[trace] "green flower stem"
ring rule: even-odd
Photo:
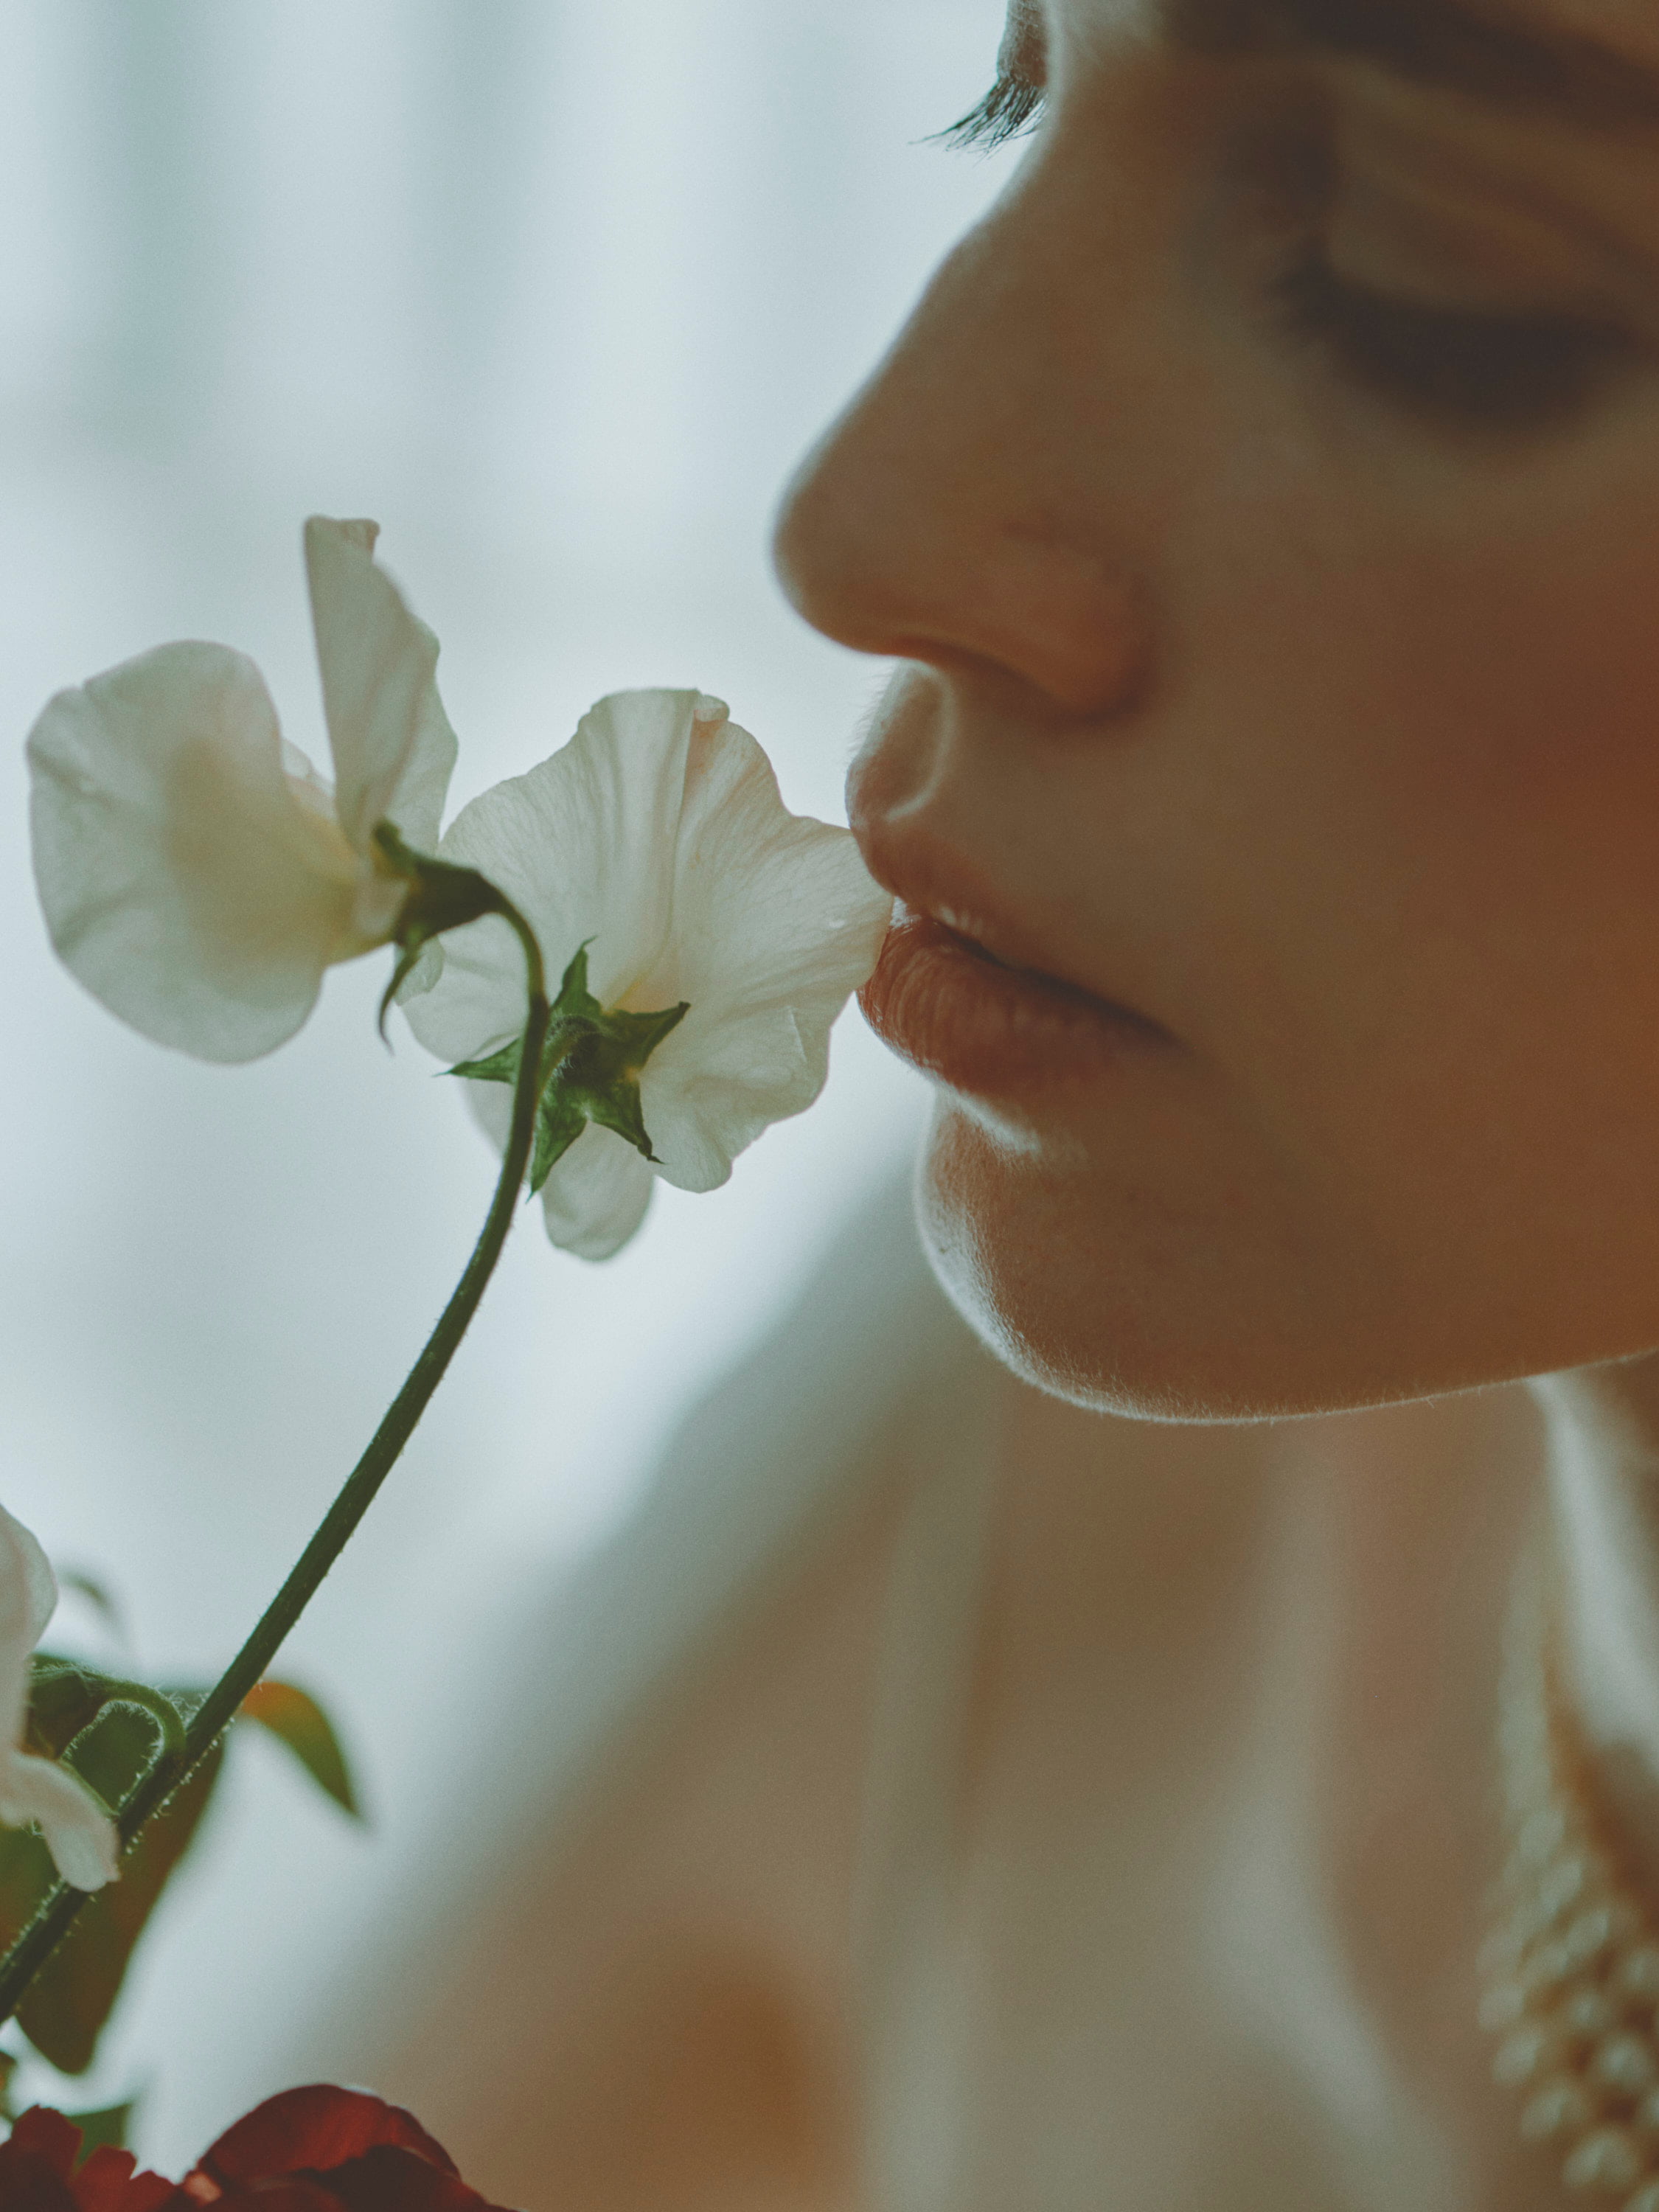
[[[207,1755],[258,1680],[357,1527],[431,1400],[479,1304],[504,1246],[526,1172],[536,1129],[550,1010],[539,946],[527,923],[504,899],[499,908],[520,937],[527,965],[529,1007],[509,1138],[489,1214],[466,1267],[429,1339],[360,1460],[276,1597],[227,1670],[190,1718],[179,1748],[166,1747],[118,1809],[118,1829],[124,1851]],[[0,2022],[9,2020],[88,1900],[88,1894],[59,1881],[47,1895],[0,1962]]]

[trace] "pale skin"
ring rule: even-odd
[[[1447,40],[1435,6],[1156,9],[1146,0],[1050,0],[1014,11],[1004,70],[1045,88],[1044,117],[1015,183],[943,269],[888,361],[802,472],[780,531],[781,567],[803,611],[835,637],[902,664],[852,774],[852,814],[873,866],[915,903],[990,908],[999,956],[1133,1009],[1168,1035],[1120,1081],[940,1097],[921,1185],[925,1232],[957,1302],[1018,1371],[1083,1405],[1201,1422],[1335,1411],[1530,1376],[1548,1416],[1552,1494],[1583,1716],[1658,1875],[1659,1660],[1659,27],[1650,9],[1615,0],[1539,0],[1498,20],[1520,43]],[[1428,1518],[1379,1509],[1362,1483],[1337,1486],[1318,1509],[1397,1598]],[[1465,2148],[1518,2202],[1491,2114],[1469,2115]],[[1350,1581],[1354,1644],[1379,1628]]]
[[[1044,0],[1012,21],[1004,66],[1045,91],[1046,112],[1008,192],[946,264],[886,362],[802,471],[781,526],[781,569],[802,611],[835,638],[901,664],[852,775],[852,815],[872,866],[912,901],[991,915],[997,955],[1139,1014],[1158,1039],[1110,1079],[941,1091],[921,1182],[923,1230],[953,1297],[1032,1392],[1012,1382],[961,1793],[961,1886],[971,1969],[955,2207],[1166,2212],[1543,2212],[1565,2202],[1557,2162],[1523,2148],[1473,2013],[1482,1899],[1498,1858],[1492,1751],[1501,1630],[1516,1565],[1543,1526],[1561,1562],[1577,1707],[1659,1909],[1659,22],[1647,0],[1510,0],[1506,37],[1447,40],[1449,0],[1157,9],[1149,0]],[[661,2039],[688,1928],[710,1959],[773,1961],[750,2028],[675,2034],[690,2119],[653,2147],[651,2203],[866,2211],[842,1950],[888,1525],[879,1510],[680,1694],[672,1759],[647,1745],[548,1888],[546,1986],[571,1989],[552,2046],[585,2054],[550,2117],[539,2064],[501,2185],[595,2209],[642,2202],[638,2098],[562,2161],[559,2146]],[[408,2082],[438,2114],[465,2006],[435,2023]],[[755,2037],[808,2087],[720,2100]],[[498,1999],[478,1982],[479,2065]],[[1073,2135],[1086,2171],[1056,2180]]]

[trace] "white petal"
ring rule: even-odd
[[[118,1878],[118,1845],[115,1826],[86,1786],[64,1765],[31,1754],[14,1753],[0,1756],[0,1823],[16,1828],[37,1822],[61,1877],[74,1888],[93,1892]]]
[[[653,1170],[634,1147],[611,1132],[590,1124],[554,1168],[542,1192],[544,1218],[550,1239],[558,1246],[591,1261],[609,1259],[631,1238],[643,1221],[652,1194]],[[504,1149],[511,1122],[513,1093],[506,1085],[464,1081],[469,1108],[498,1151]]]
[[[537,932],[554,990],[568,960],[590,939],[589,984],[602,1004],[619,1004],[640,975],[659,963],[669,931],[673,889],[673,853],[684,801],[687,758],[699,720],[723,720],[725,708],[696,691],[649,690],[613,695],[587,714],[570,743],[525,775],[499,784],[463,808],[439,848],[445,858],[480,869],[518,905]],[[517,1035],[525,1021],[524,959],[507,926],[492,918],[446,936],[441,980],[405,1008],[412,1029],[426,1048],[449,1060],[477,1056]]]
[[[284,772],[276,714],[258,670],[244,656],[213,644],[179,643],[143,655],[51,700],[30,733],[31,823],[36,880],[54,946],[77,978],[111,1010],[154,1040],[214,1062],[245,1061],[272,1049],[299,1029],[315,1000],[324,969],[349,938],[359,864],[332,822],[314,805],[301,802]]]
[[[305,546],[317,648],[336,777],[337,810],[342,827],[356,850],[366,853],[376,823],[389,817],[416,850],[434,851],[459,747],[434,683],[439,647],[434,635],[410,611],[394,584],[373,558],[378,524],[313,516],[305,525]]]
[[[58,1601],[55,1578],[37,1540],[20,1522],[0,1509],[0,1758],[22,1741],[29,1694],[31,1656]]]
[[[19,1632],[31,1653],[39,1643],[57,1608],[58,1590],[55,1574],[40,1542],[32,1531],[0,1506],[0,1644],[10,1639],[15,1607],[21,1599]]]
[[[700,731],[689,758],[685,803],[677,852],[672,937],[660,963],[636,984],[632,1003],[641,1007],[690,1001],[690,1012],[648,1061],[641,1082],[645,1121],[665,1178],[690,1189],[707,1189],[726,1179],[732,1159],[773,1121],[802,1111],[817,1097],[827,1074],[829,1031],[849,996],[872,973],[891,916],[891,897],[868,875],[850,832],[788,813],[763,750],[747,732],[729,723]]]
[[[590,1124],[554,1168],[541,1194],[547,1233],[555,1245],[594,1262],[611,1258],[633,1237],[643,1222],[652,1195],[653,1178],[650,1166],[631,1145],[611,1131]]]

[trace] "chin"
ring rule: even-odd
[[[1460,1358],[1444,1345],[1399,1343],[1370,1296],[1357,1306],[1283,1234],[1257,1223],[1236,1193],[1182,1209],[1158,1206],[1146,1191],[1102,1176],[1076,1155],[1049,1159],[1041,1147],[1009,1145],[948,1098],[939,1106],[918,1170],[916,1207],[933,1268],[959,1312],[1000,1362],[1046,1393],[1103,1413],[1171,1424],[1236,1424],[1357,1410],[1473,1388],[1534,1370],[1506,1359]]]

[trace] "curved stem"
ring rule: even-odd
[[[550,1015],[540,947],[524,918],[503,898],[499,910],[519,935],[527,963],[529,1006],[509,1137],[489,1213],[466,1267],[417,1360],[328,1512],[254,1630],[189,1722],[178,1750],[165,1752],[135,1786],[118,1810],[118,1827],[124,1851],[210,1752],[258,1681],[356,1529],[414,1431],[471,1322],[502,1251],[530,1160],[544,1073],[542,1061]],[[0,1962],[0,2023],[11,2017],[36,1976],[72,1925],[89,1895],[60,1882],[52,1887]]]

